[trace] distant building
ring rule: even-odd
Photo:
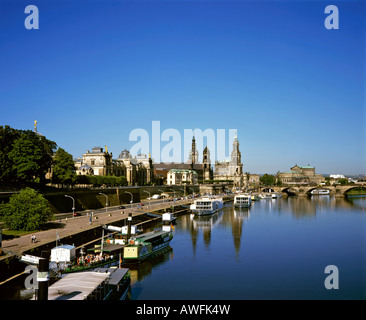
[[[188,169],[172,169],[168,171],[167,180],[167,185],[173,185],[192,184],[197,184],[198,182],[198,176],[196,171]]]
[[[315,167],[309,165],[305,166],[301,166],[295,165],[294,167],[290,168],[290,171],[284,172],[279,174],[278,176],[282,183],[287,184],[293,184],[297,185],[306,184],[319,184],[325,182],[325,178],[321,175],[315,173]]]
[[[109,153],[107,147],[105,152],[102,147],[94,147],[90,153],[89,149],[85,154],[82,155],[82,159],[79,158],[74,160],[77,169],[76,172],[79,175],[95,175],[106,176],[110,175],[119,176],[125,176],[129,185],[144,185],[153,182],[154,178],[154,170],[151,157],[142,154],[132,157],[126,149],[122,151],[117,159],[112,159],[112,153]]]
[[[194,179],[195,183],[204,183],[205,180],[212,180],[213,176],[213,171],[211,167],[210,158],[210,153],[207,147],[203,150],[203,162],[202,164],[198,162],[198,151],[196,148],[195,138],[193,135],[192,142],[192,148],[190,151],[188,161],[184,163],[154,163],[154,169],[160,180],[166,179],[165,181],[168,185],[168,175],[171,169],[184,170],[191,170],[196,172],[197,176],[197,180]]]
[[[233,145],[233,149],[231,154],[231,158],[215,162],[215,167],[214,180],[233,181],[233,186],[239,188],[246,187],[248,184],[248,175],[243,173],[243,165],[241,161],[241,153],[239,149],[239,142],[237,137],[235,134]]]

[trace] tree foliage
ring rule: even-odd
[[[9,158],[9,154],[12,149],[15,140],[19,138],[21,132],[10,127],[9,125],[4,126],[6,127],[0,126],[0,181],[10,181],[14,180],[15,176],[13,172],[13,162],[11,158]]]
[[[56,143],[47,139],[43,136],[35,132],[28,130],[27,131],[14,129],[8,126],[2,127],[1,125],[0,130],[0,181],[7,181],[32,182],[45,182],[45,175],[51,167],[53,154],[56,147]]]
[[[262,184],[266,186],[270,186],[275,184],[276,179],[274,175],[266,174],[264,174],[264,175],[259,178],[261,179],[259,179]]]
[[[63,149],[59,147],[55,154],[53,161],[53,166],[52,183],[69,184],[75,184],[76,180],[76,170],[73,159],[71,154],[68,153]]]
[[[29,188],[24,188],[17,194],[11,195],[9,202],[6,204],[2,204],[0,208],[0,216],[6,227],[15,230],[29,231],[38,230],[44,224],[51,219],[53,215],[48,202],[43,196],[33,189]]]

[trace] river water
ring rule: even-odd
[[[347,199],[337,199],[331,196],[314,196],[310,198],[292,197],[254,202],[250,209],[236,209],[229,203],[218,213],[210,217],[199,218],[192,215],[179,216],[174,232],[174,238],[171,242],[171,251],[143,264],[139,269],[132,270],[132,280],[131,293],[132,299],[287,299],[366,299],[366,196],[360,196]],[[325,273],[325,267],[332,264],[338,268],[338,289],[326,289],[324,282],[328,276],[335,277],[337,273]]]
[[[200,299],[230,300],[253,299],[366,299],[366,196],[356,196],[345,199],[337,199],[331,196],[314,196],[310,198],[293,197],[253,202],[252,207],[248,209],[238,209],[233,207],[233,203],[227,203],[221,211],[209,217],[195,217],[190,214],[179,216],[174,227],[174,237],[170,244],[170,249],[137,267],[131,267],[131,282],[130,299],[135,300],[173,300]],[[25,299],[30,298],[19,285],[12,294],[9,286],[0,299]],[[338,282],[338,289],[327,289],[324,284],[328,276],[333,277],[332,283]],[[338,268],[338,278],[336,272],[325,274],[325,269],[329,264]]]

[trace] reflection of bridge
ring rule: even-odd
[[[336,186],[280,186],[282,187],[277,186],[273,186],[261,187],[260,190],[262,192],[266,192],[272,190],[274,192],[278,192],[284,194],[288,194],[286,195],[293,194],[299,196],[309,196],[313,190],[321,189],[322,190],[329,190],[331,195],[338,197],[345,197],[348,191],[355,188],[360,188],[360,185],[349,185],[341,186]]]

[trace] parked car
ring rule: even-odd
[[[122,205],[121,206],[120,204],[119,209],[126,209],[126,207]]]

